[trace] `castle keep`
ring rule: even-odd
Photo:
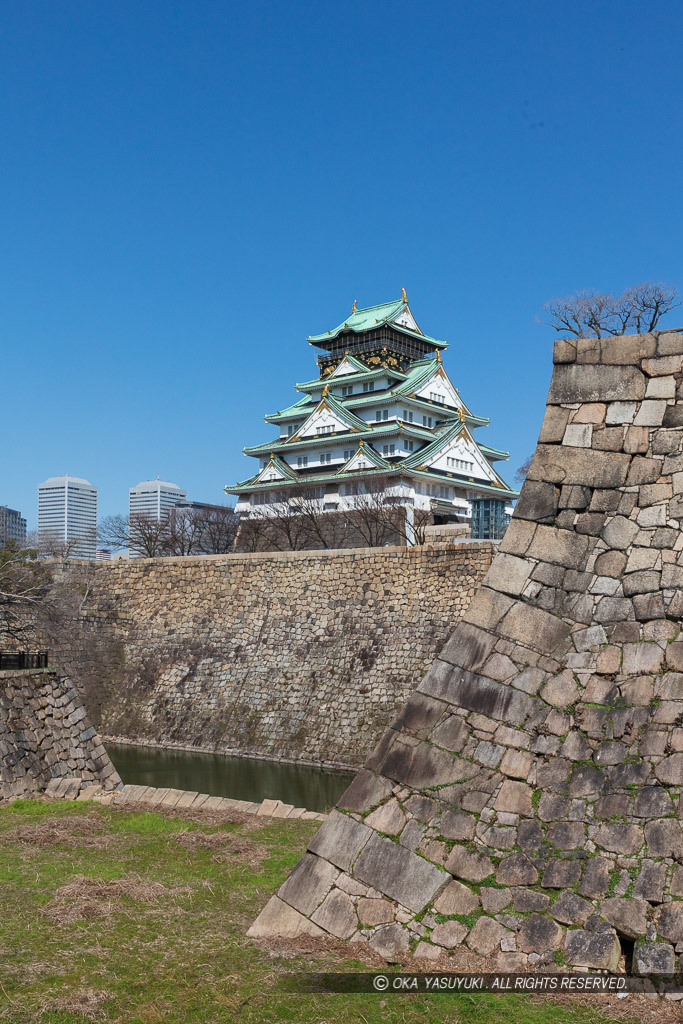
[[[490,421],[471,412],[446,374],[441,355],[447,344],[423,333],[413,316],[404,293],[400,300],[362,309],[353,308],[347,319],[332,330],[308,339],[310,344],[320,350],[318,378],[295,386],[303,396],[294,404],[264,418],[279,429],[278,439],[244,449],[245,454],[259,460],[260,469],[246,480],[224,489],[238,498],[236,509],[243,512],[287,501],[288,496],[301,493],[319,502],[321,510],[336,511],[350,506],[356,496],[379,488],[388,503],[432,511],[443,519],[469,519],[473,501],[488,503],[477,511],[489,515],[491,501],[500,518],[505,516],[505,504],[517,496],[496,472],[492,463],[508,458],[507,453],[476,442],[473,432]]]

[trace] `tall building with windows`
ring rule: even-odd
[[[8,541],[13,541],[20,546],[26,542],[27,527],[26,519],[22,517],[19,511],[10,508],[6,506],[0,506],[0,548],[4,547]]]
[[[65,475],[48,479],[38,487],[38,530],[39,540],[49,546],[53,544],[56,550],[62,549],[69,557],[95,559],[96,550],[98,489],[86,480]]]
[[[237,496],[236,512],[279,502],[289,492],[303,490],[329,510],[342,509],[352,503],[357,493],[383,486],[388,502],[432,511],[438,520],[470,520],[473,502],[485,499],[507,505],[518,496],[493,467],[509,454],[475,440],[474,431],[487,426],[490,420],[472,413],[452,383],[441,359],[447,343],[424,334],[414,318],[404,291],[401,300],[361,309],[353,307],[348,317],[335,328],[307,339],[318,352],[318,378],[295,385],[301,396],[295,403],[265,417],[280,433],[274,440],[243,449],[245,454],[258,460],[258,470],[244,481],[225,487],[226,493]]]
[[[144,481],[129,489],[129,517],[143,515],[159,520],[176,505],[187,498],[187,492],[173,483],[157,480]]]

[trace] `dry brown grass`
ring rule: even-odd
[[[44,907],[43,913],[51,922],[59,924],[69,924],[79,921],[108,917],[121,908],[121,900],[125,897],[140,903],[150,904],[157,903],[164,897],[174,897],[192,892],[191,887],[168,888],[161,883],[144,880],[139,876],[131,874],[118,878],[105,881],[80,875],[76,875],[66,884],[56,890],[54,899]]]
[[[200,808],[193,810],[189,808],[175,808],[160,806],[151,806],[145,803],[135,802],[127,802],[119,807],[112,805],[113,809],[133,813],[147,813],[152,812],[160,815],[165,818],[186,821],[211,827],[229,825],[238,825],[248,830],[257,830],[272,823],[272,819],[266,817],[240,811],[236,809],[225,811],[208,810],[204,811]]]
[[[60,845],[73,849],[80,847],[86,847],[94,849],[104,849],[116,838],[111,834],[103,834],[107,822],[97,812],[86,815],[57,817],[33,823],[26,823],[0,833],[0,841],[8,842],[38,849],[42,849]]]
[[[81,1015],[84,1019],[95,1021],[104,1017],[101,1004],[111,997],[108,993],[90,988],[78,989],[68,996],[57,998],[49,1002],[45,1002],[41,1008],[41,1013],[55,1011]]]
[[[204,849],[214,851],[213,861],[221,862],[237,860],[253,868],[259,865],[268,854],[267,848],[247,837],[227,832],[204,833],[199,831],[185,830],[176,834],[174,838],[184,848],[188,850]]]

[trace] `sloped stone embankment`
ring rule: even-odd
[[[622,951],[633,952],[634,971],[671,975],[683,954],[683,529],[683,332],[558,343],[547,409],[534,459],[511,524],[481,588],[452,636],[291,874],[252,927],[251,934],[325,933],[367,943],[388,956],[413,947],[417,956],[433,956],[462,944],[512,970],[555,961],[577,968],[615,969]]]

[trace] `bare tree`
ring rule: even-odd
[[[202,536],[204,528],[204,519],[199,509],[191,508],[172,508],[169,513],[167,530],[163,543],[163,554],[173,556],[186,556],[203,553],[202,542]]]
[[[544,304],[543,311],[546,318],[538,321],[553,327],[555,331],[580,338],[622,335],[630,331],[640,333],[654,330],[663,316],[681,304],[677,287],[663,283],[647,282],[627,289],[619,296],[603,293],[580,291],[562,298],[550,300]]]
[[[533,457],[533,455],[529,455],[525,460],[518,468],[515,473],[515,482],[521,486],[524,482],[528,474]]]
[[[62,533],[55,531],[34,531],[28,534],[24,546],[25,550],[35,549],[39,558],[55,558],[60,559],[81,558],[86,557],[78,550],[82,548],[83,540],[89,544],[95,544],[97,539],[97,531],[94,529],[90,531],[86,531],[78,538],[65,539]]]
[[[167,513],[158,518],[145,514],[138,513],[130,517],[119,515],[107,517],[100,523],[99,538],[102,544],[115,549],[128,548],[131,555],[139,557],[158,557],[167,553],[167,547],[170,530],[170,517]]]
[[[49,590],[51,579],[51,573],[45,562],[40,560],[38,550],[17,545],[14,541],[10,540],[0,551],[0,641],[11,641],[16,643],[31,637],[34,628],[36,609],[45,598]]]
[[[395,533],[396,506],[388,504],[386,498],[387,481],[382,477],[374,480],[347,484],[347,494],[346,513],[356,531],[368,547],[379,547],[388,544]]]
[[[201,540],[202,552],[209,554],[225,554],[233,551],[239,527],[240,518],[233,508],[228,506],[218,506],[204,511],[203,524],[203,530]]]
[[[129,530],[128,517],[120,514],[108,516],[101,521],[98,528],[98,542],[103,546],[116,551],[128,548],[129,540]]]
[[[635,333],[642,333],[654,330],[663,316],[681,304],[677,287],[661,283],[647,282],[625,290],[624,297],[631,310],[631,322],[635,328]]]
[[[254,515],[250,508],[249,512],[240,513],[234,548],[237,552],[252,553],[269,549],[268,544],[268,522],[260,515]]]

